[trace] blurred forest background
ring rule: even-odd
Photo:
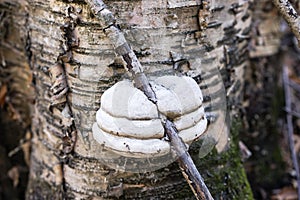
[[[288,130],[292,131],[293,141],[293,150],[298,161],[300,156],[300,51],[297,41],[285,21],[281,18],[277,8],[273,4],[271,0],[256,0],[251,5],[251,10],[253,17],[248,49],[251,66],[246,69],[245,78],[244,99],[241,105],[237,105],[242,112],[242,129],[239,136],[239,145],[243,162],[255,199],[270,199],[274,200],[289,199],[297,199],[297,174],[291,154]],[[3,58],[3,51],[10,49],[19,38],[12,38],[10,32],[15,31],[6,28],[10,26],[9,7],[16,6],[13,2],[0,0],[0,7],[0,137],[0,199],[24,199],[28,180],[30,154],[31,124],[31,119],[28,114],[34,101],[34,92],[30,85],[32,81],[29,66],[25,64],[20,67],[6,65],[6,60],[19,60],[18,51],[13,58]],[[300,8],[300,1],[294,0],[290,2],[299,13]],[[29,85],[19,84],[26,81]],[[16,47],[21,51],[22,47]]]

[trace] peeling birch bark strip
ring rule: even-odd
[[[157,102],[155,93],[151,87],[149,82],[143,71],[143,69],[140,63],[132,49],[131,49],[124,36],[120,29],[115,25],[115,19],[113,15],[106,7],[106,6],[102,0],[87,0],[87,2],[90,6],[92,10],[99,20],[103,30],[114,46],[116,53],[122,56],[127,65],[126,68],[133,75],[135,86],[136,87],[145,93],[145,94],[153,103]],[[184,177],[188,183],[194,194],[197,199],[209,200],[213,199],[194,163],[188,152],[185,144],[178,135],[178,132],[173,122],[167,119],[165,123],[163,124],[166,132],[178,156],[178,160],[179,166],[182,172]]]
[[[274,5],[276,6],[283,17],[287,22],[288,24],[298,41],[298,45],[300,48],[300,18],[298,14],[291,4],[288,0],[273,0]]]

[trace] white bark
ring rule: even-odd
[[[185,184],[179,176],[180,172],[174,166],[170,165],[162,172],[153,172],[149,174],[134,174],[121,173],[114,169],[109,169],[100,162],[103,157],[102,147],[93,139],[92,128],[95,121],[96,112],[99,108],[102,93],[115,83],[128,75],[119,65],[123,65],[103,31],[96,18],[92,16],[88,6],[79,0],[71,2],[53,0],[49,1],[29,0],[29,7],[30,17],[28,29],[30,35],[32,56],[32,69],[35,76],[35,84],[37,96],[35,114],[35,119],[33,125],[34,134],[31,170],[31,183],[29,187],[28,198],[33,197],[35,189],[39,183],[46,183],[52,192],[64,188],[61,192],[71,198],[115,197],[122,196],[126,198],[139,198],[140,193],[145,198],[156,195],[161,198],[165,195],[170,198],[179,194],[181,186]],[[177,74],[190,76],[199,81],[204,94],[210,94],[212,101],[206,103],[214,114],[218,114],[221,126],[211,126],[208,138],[213,138],[213,144],[218,141],[217,150],[222,151],[227,144],[229,128],[225,121],[225,96],[219,95],[224,93],[223,82],[218,70],[223,74],[230,105],[238,104],[243,83],[243,74],[246,63],[247,36],[251,19],[248,12],[248,2],[237,0],[222,1],[216,0],[201,6],[201,1],[178,1],[164,0],[156,1],[108,1],[107,3],[116,15],[117,22],[125,33],[125,36],[138,56],[145,72],[152,80],[159,76]],[[68,126],[62,122],[66,119],[59,114],[63,109],[58,106],[51,106],[51,95],[50,90],[52,83],[47,71],[59,62],[63,65],[69,90],[67,94],[67,102],[75,124]],[[206,155],[214,146],[208,143],[208,147],[197,149],[199,155]],[[61,163],[61,170],[48,170],[56,167],[57,163]],[[65,151],[66,147],[71,147],[75,144],[73,152]],[[42,194],[52,195],[43,188]],[[73,134],[77,132],[77,140],[74,142]],[[71,128],[71,133],[65,133]],[[56,178],[63,176],[64,180]],[[64,144],[66,138],[68,144]],[[155,185],[152,181],[158,181]]]

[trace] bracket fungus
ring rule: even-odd
[[[149,100],[144,93],[135,87],[131,81],[127,80],[120,81],[104,92],[101,98],[101,106],[96,115],[96,121],[92,128],[94,139],[106,148],[116,153],[125,157],[139,158],[156,157],[168,154],[171,150],[171,146],[165,135],[163,124],[166,119],[173,121],[177,128],[179,135],[184,142],[188,145],[201,136],[205,131],[207,127],[207,121],[202,103],[203,98],[202,93],[197,83],[191,77],[166,76],[162,76],[149,83],[155,92],[157,100],[156,104]]]

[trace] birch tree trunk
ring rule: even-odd
[[[117,198],[132,199],[192,199],[193,195],[183,177],[176,163],[152,172],[142,173],[121,172],[103,165],[99,160],[100,145],[93,139],[91,130],[95,119],[96,112],[99,108],[102,93],[115,83],[128,75],[122,66],[123,62],[115,53],[113,47],[87,5],[81,0],[66,1],[58,0],[43,1],[39,0],[28,0],[26,4],[21,5],[28,10],[26,30],[24,34],[28,34],[27,53],[33,75],[36,97],[32,127],[33,133],[29,184],[26,199],[100,199],[104,198],[111,199]],[[202,77],[207,84],[214,84],[215,76],[203,77],[203,71],[220,71],[225,85],[230,116],[231,132],[229,126],[225,127],[214,150],[205,157],[200,159],[198,150],[201,145],[201,140],[191,146],[190,152],[213,195],[217,199],[251,199],[252,195],[237,151],[237,137],[239,126],[239,109],[241,102],[244,69],[248,66],[247,50],[251,19],[249,8],[249,2],[240,0],[184,1],[179,0],[141,1],[123,1],[111,0],[106,2],[117,18],[117,23],[124,32],[127,39],[138,56],[148,76],[153,77],[171,74],[189,75],[196,79]]]
[[[25,196],[26,184],[28,175],[27,166],[30,156],[30,143],[25,141],[30,139],[30,135],[31,113],[31,104],[34,92],[31,87],[32,77],[25,50],[27,41],[26,27],[27,21],[27,13],[24,6],[17,2],[13,1],[0,1],[0,172],[0,199],[17,199]]]

